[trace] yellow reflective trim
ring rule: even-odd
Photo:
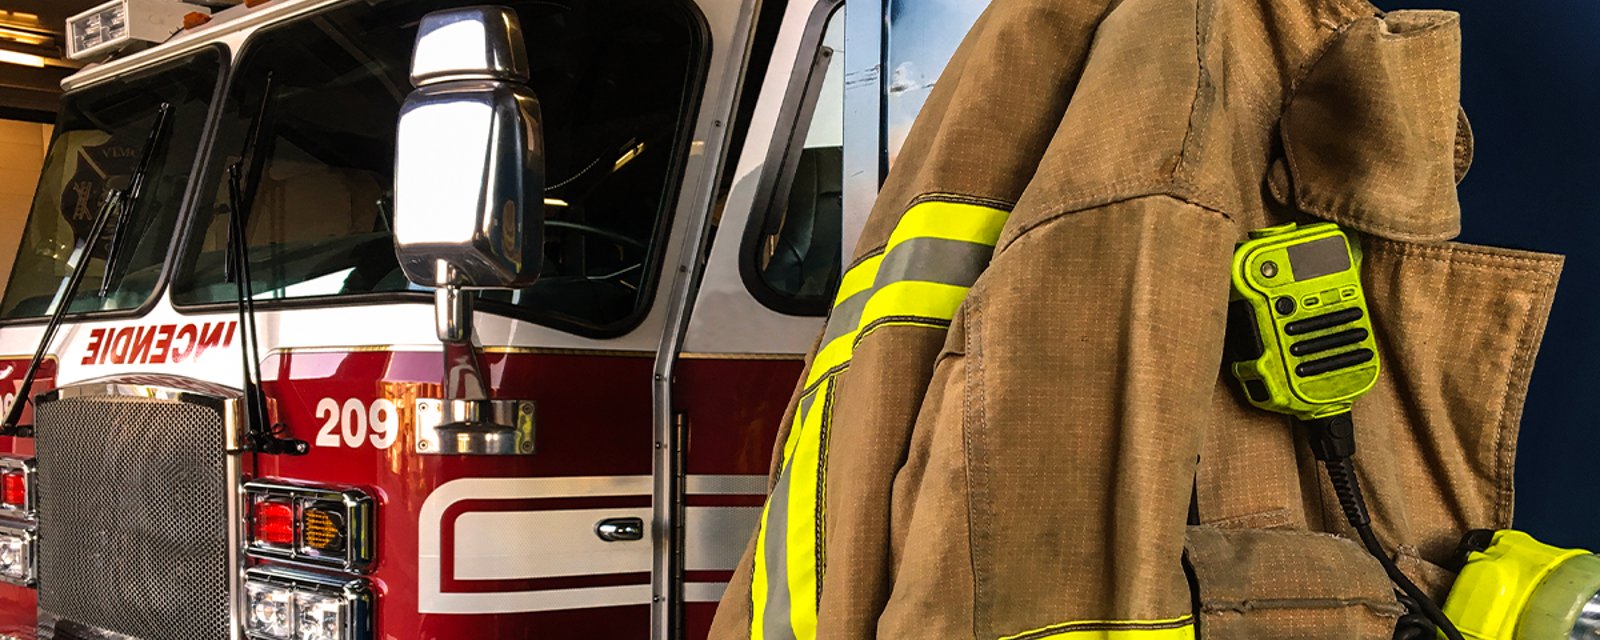
[[[770,500],[763,505],[754,556],[754,567],[752,581],[752,617],[751,640],[764,640],[765,634],[763,614],[767,605],[768,595],[768,570],[765,560],[765,550],[767,542],[767,522],[770,506]]]
[[[1194,640],[1196,636],[1191,615],[1162,620],[1140,621],[1077,621],[1062,623],[1003,637],[999,640],[1045,640],[1049,639],[1072,640]]]
[[[872,286],[876,278],[879,266],[885,255],[881,253],[864,260],[850,269],[842,276],[839,289],[833,304],[836,305],[852,296],[867,290]]]
[[[818,477],[824,412],[828,407],[832,389],[830,385],[824,388],[803,419],[802,436],[795,450],[791,468],[787,541],[787,548],[791,627],[797,639],[814,638],[817,621],[817,538],[819,534],[818,507],[821,494]]]
[[[803,416],[796,414],[794,420],[785,442],[782,461],[784,468],[780,469],[780,473],[786,472],[787,467],[792,460],[798,443],[804,430]],[[803,394],[798,401],[800,406],[804,406],[805,396],[817,393],[814,391],[807,394]]]
[[[817,588],[821,563],[817,544],[825,521],[821,458],[825,447],[823,425],[831,408],[834,381],[827,381],[828,374],[849,363],[860,332],[888,324],[912,324],[935,327],[953,318],[969,287],[917,280],[877,283],[880,267],[891,248],[917,238],[943,239],[994,246],[1009,211],[962,203],[930,201],[911,207],[897,224],[883,253],[867,258],[843,274],[834,306],[865,293],[868,297],[852,326],[828,326],[824,334],[835,336],[819,349],[808,370],[806,384],[814,396],[803,416],[797,414],[785,444],[780,489],[787,483],[787,493],[781,498],[782,548],[785,565],[779,575],[789,584],[773,586],[765,555],[772,498],[763,508],[754,570],[752,640],[776,637],[814,640],[817,626]],[[766,630],[768,613],[779,620],[786,609],[791,628]],[[1178,636],[1155,636],[1149,640],[1176,640]],[[788,602],[769,602],[769,598],[786,596]],[[856,316],[854,307],[843,315]],[[829,320],[852,321],[836,316]],[[805,407],[804,394],[798,406]],[[1122,640],[1125,636],[1103,636]],[[1072,627],[1062,632],[1077,633]]]
[[[752,584],[752,617],[751,640],[762,640],[766,635],[767,609],[774,604],[769,600],[773,592],[771,569],[767,564],[770,520],[773,501],[770,496],[763,506],[759,523]],[[785,443],[779,474],[780,481],[773,490],[781,490],[789,486],[788,494],[782,497],[788,498],[794,495],[795,454],[801,443],[813,434],[807,432],[805,417],[797,412]],[[793,598],[789,593],[790,585],[784,584],[777,595],[782,601],[775,604],[783,611],[791,611]],[[794,525],[787,518],[797,514],[794,509],[787,509],[783,515],[785,542]],[[793,633],[788,630],[774,630],[773,636],[779,638],[791,638]],[[818,390],[800,397],[797,407],[806,407],[806,396],[821,394]],[[815,413],[823,398],[817,398],[811,404],[811,413]],[[785,574],[792,562],[786,559],[781,576]],[[785,559],[790,551],[786,544],[784,551]],[[800,514],[814,521],[810,513]],[[783,481],[784,477],[789,480],[786,486]]]
[[[968,293],[969,287],[930,282],[912,281],[902,281],[888,284],[875,293],[868,303],[862,316],[862,327],[868,327],[881,319],[901,317],[929,318],[946,321],[951,320]]]
[[[1011,212],[994,208],[962,203],[931,201],[918,204],[906,212],[891,234],[886,251],[902,243],[915,238],[939,238],[984,244],[992,246],[996,244],[1005,222]]]
[[[853,353],[853,344],[858,331],[853,330],[840,336],[819,350],[810,367],[805,387],[809,387],[813,385],[832,369],[849,361]]]

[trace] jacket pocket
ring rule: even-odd
[[[1304,531],[1237,529],[1194,526],[1188,528],[1186,551],[1195,580],[1199,637],[1205,640],[1387,640],[1392,638],[1398,617],[1404,612],[1382,567],[1355,542],[1335,536]]]
[[[1389,549],[1414,547],[1421,559],[1437,564],[1446,562],[1464,531],[1475,528],[1505,528],[1511,525],[1515,446],[1527,388],[1562,264],[1559,256],[1451,243],[1421,244],[1367,237],[1363,272],[1384,370],[1376,388],[1355,404],[1359,447],[1357,459],[1379,532]]]

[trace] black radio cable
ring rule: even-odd
[[[1310,419],[1298,419],[1299,423],[1308,430],[1311,449],[1318,460],[1322,462],[1347,521],[1354,530],[1369,553],[1378,560],[1391,580],[1449,640],[1465,640],[1460,632],[1436,604],[1402,572],[1383,548],[1374,533],[1356,473],[1353,458],[1355,451],[1354,424],[1349,411],[1335,415]]]

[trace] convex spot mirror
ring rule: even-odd
[[[396,255],[408,279],[422,286],[476,289],[526,287],[537,279],[542,263],[544,155],[539,102],[528,85],[529,69],[518,17],[508,7],[477,6],[430,13],[420,23],[409,77],[416,88],[402,104],[397,132],[393,198]]]

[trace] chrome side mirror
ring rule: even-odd
[[[443,409],[428,445],[419,434],[418,452],[452,454],[525,454],[533,452],[532,411],[515,401],[489,399],[472,332],[472,297],[465,290],[527,287],[536,280],[542,267],[544,158],[539,102],[528,85],[529,69],[518,17],[510,8],[496,6],[476,6],[430,13],[421,20],[415,44],[410,77],[415,89],[401,106],[397,133],[393,204],[396,256],[409,281],[434,288],[438,337],[444,343],[445,369]]]
[[[423,18],[417,35],[410,79],[417,89],[408,96],[400,110],[395,169],[394,202],[396,252],[408,279],[424,286],[454,286],[467,289],[528,287],[537,279],[542,263],[544,161],[539,102],[527,84],[529,69],[517,15],[505,7],[481,6],[430,13]]]

